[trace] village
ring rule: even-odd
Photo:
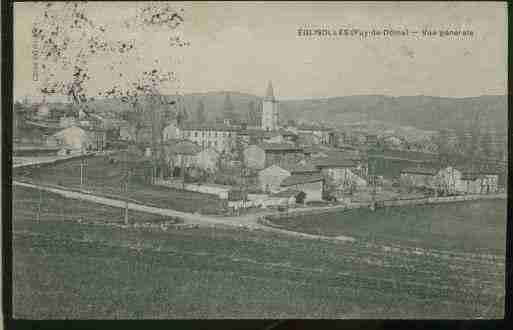
[[[44,102],[28,111],[20,111],[29,108],[19,104],[14,119],[14,165],[32,160],[36,163],[45,158],[51,161],[99,156],[107,157],[109,164],[125,164],[119,175],[120,184],[127,184],[131,180],[141,180],[149,185],[167,187],[171,190],[195,192],[214,196],[223,202],[224,211],[232,214],[251,209],[276,208],[281,211],[291,208],[350,205],[360,203],[374,207],[387,200],[409,200],[430,197],[497,194],[505,191],[505,145],[494,133],[475,126],[458,141],[454,133],[443,131],[419,147],[398,136],[377,134],[362,130],[347,131],[314,123],[281,122],[279,114],[279,102],[269,81],[259,112],[250,120],[241,119],[234,110],[230,95],[226,94],[223,117],[209,122],[204,119],[205,104],[200,104],[197,117],[203,120],[187,120],[186,108],[178,103],[173,109],[154,111],[149,120],[143,118],[134,123],[113,112],[101,113],[83,109],[52,109]],[[87,168],[80,173],[80,183],[87,182]],[[462,155],[454,152],[456,146],[464,150]]]

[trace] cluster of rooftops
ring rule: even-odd
[[[473,180],[481,175],[485,175],[490,174],[490,175],[499,174],[500,170],[492,166],[480,167],[475,168],[471,166],[455,166],[454,168],[462,173],[462,179],[466,179]],[[401,173],[410,174],[420,175],[433,176],[437,174],[441,168],[430,167],[424,166],[417,166],[415,167],[411,167],[401,170]]]

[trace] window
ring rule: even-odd
[[[194,132],[194,136],[197,137],[198,137],[198,132]]]

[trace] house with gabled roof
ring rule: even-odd
[[[330,142],[330,134],[333,130],[332,129],[320,126],[306,125],[301,125],[297,127],[297,131],[298,135],[305,134],[311,134],[317,138],[318,139],[318,143],[325,144],[329,144]]]
[[[257,145],[251,145],[245,148],[243,152],[244,157],[244,161],[247,167],[255,169],[262,169],[274,165],[278,165],[286,163],[295,163],[304,158],[302,149],[291,143],[261,143]]]
[[[321,201],[323,198],[324,182],[324,178],[322,174],[318,173],[309,173],[307,174],[294,174],[286,178],[281,182],[280,187],[290,189],[301,191],[306,194],[304,201],[306,202],[313,201]]]
[[[350,190],[356,190],[367,186],[367,167],[358,160],[354,158],[352,154],[340,153],[329,153],[327,157],[323,157],[312,160],[312,164],[329,180],[329,183],[334,185],[336,190],[340,192],[344,192]]]
[[[291,143],[263,143],[258,146],[265,152],[265,165],[268,166],[275,164],[297,162],[303,158],[303,149]]]
[[[281,182],[292,175],[291,172],[277,165],[272,165],[258,172],[258,182],[260,187],[262,191],[269,193],[276,192],[280,190],[280,186]]]
[[[406,169],[401,170],[400,181],[401,186],[407,187],[430,188],[434,188],[434,178],[438,171],[434,168],[422,166],[418,166],[405,168]]]
[[[466,193],[471,194],[486,194],[497,193],[498,189],[499,171],[496,169],[489,167],[484,167],[479,169],[470,168],[466,168],[462,170],[460,190]]]

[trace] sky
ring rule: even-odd
[[[242,2],[238,3],[210,2],[176,3],[177,8],[183,8],[184,23],[176,30],[124,30],[123,23],[131,18],[144,3],[130,2],[113,3],[88,3],[88,15],[95,21],[108,27],[109,38],[134,38],[139,43],[137,59],[123,63],[123,70],[135,74],[157,59],[161,67],[177,74],[180,82],[161,88],[165,94],[222,91],[235,91],[263,96],[268,82],[272,81],[277,99],[300,99],[369,94],[380,94],[392,96],[421,95],[452,97],[466,97],[484,95],[505,95],[507,91],[507,23],[506,4],[499,2],[343,2],[288,2]],[[33,63],[31,54],[32,44],[31,32],[32,24],[42,12],[34,3],[15,3],[14,16],[14,99],[28,95],[38,96],[39,83],[32,80]],[[324,28],[337,31],[344,28],[382,31],[386,29],[418,31],[417,35],[366,38],[341,36],[327,37],[306,37],[298,35],[298,29],[311,29]],[[95,87],[112,84],[116,80],[101,67],[112,59],[95,59]],[[474,35],[456,37],[422,36],[422,29],[435,30],[471,30]],[[177,35],[191,44],[187,47],[169,47],[169,38]]]

